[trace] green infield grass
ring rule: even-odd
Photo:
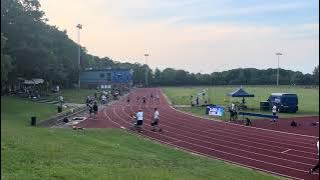
[[[94,96],[94,93],[97,92],[98,97],[100,94],[98,90],[82,89],[79,90],[75,89],[64,89],[57,93],[52,93],[50,94],[50,98],[55,100],[59,100],[58,96],[59,97],[61,94],[64,98],[64,101],[70,103],[86,104],[85,103],[87,95],[88,96]]]
[[[291,86],[278,86],[280,87],[272,86],[243,86],[244,90],[251,94],[255,94],[255,97],[249,98],[245,98],[246,104],[249,109],[245,112],[252,112],[266,114],[272,114],[268,111],[260,111],[260,101],[264,101],[268,98],[271,93],[296,93],[298,97],[299,104],[298,102],[299,109],[297,113],[279,113],[278,115],[281,117],[306,116],[313,115],[319,115],[319,89],[309,89],[301,87]],[[173,105],[191,105],[190,96],[192,95],[194,96],[203,89],[207,89],[207,92],[209,96],[209,103],[226,107],[230,106],[232,101],[237,102],[241,102],[243,98],[232,98],[226,95],[235,90],[240,86],[217,86],[207,87],[203,86],[203,87],[188,86],[186,87],[165,87],[163,88],[166,95],[169,99]],[[196,115],[205,116],[205,107],[179,107],[179,109],[196,114]],[[214,117],[223,120],[229,119],[229,113],[226,111],[223,117]]]
[[[5,180],[28,179],[69,179],[73,180],[84,179],[111,179],[115,180],[125,179],[135,180],[163,179],[167,180],[178,179],[184,180],[201,179],[235,179],[239,180],[272,179],[280,179],[279,177],[245,168],[233,165],[219,161],[193,155],[162,145],[153,142],[125,132],[121,130],[101,129],[86,129],[83,131],[76,131],[71,129],[59,128],[49,128],[31,127],[27,123],[31,116],[35,116],[39,119],[44,119],[55,114],[56,110],[55,106],[51,105],[35,103],[11,97],[1,97],[1,179]]]

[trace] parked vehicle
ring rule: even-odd
[[[298,110],[298,98],[297,94],[291,93],[272,93],[269,97],[267,101],[269,102],[271,107],[274,105],[278,106],[277,107],[278,112],[291,112],[296,113]]]

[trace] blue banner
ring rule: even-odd
[[[211,106],[207,106],[207,108],[206,113],[211,116],[223,116],[224,112],[224,107],[220,106],[216,106],[215,105]]]

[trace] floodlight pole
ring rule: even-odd
[[[210,95],[209,96],[210,97],[210,103],[213,104],[213,97],[211,97],[211,95],[213,96],[213,92],[212,92],[212,94],[211,94],[211,91],[213,91],[213,74],[210,75]],[[212,90],[211,90],[212,89]]]
[[[79,74],[78,81],[78,89],[80,89],[80,73],[81,69],[80,64],[80,48],[81,50],[80,41],[80,29],[82,29],[82,25],[80,24],[79,23],[76,27],[78,28],[78,70]]]
[[[149,54],[144,54],[146,63],[145,77],[145,85],[147,88],[148,84],[148,58]]]
[[[279,86],[279,57],[284,54],[280,53],[276,53],[276,54],[278,58],[278,64],[277,77],[277,86]]]

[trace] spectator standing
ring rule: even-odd
[[[86,104],[88,108],[91,102],[91,100],[90,96],[87,96],[86,103]]]
[[[94,117],[95,118],[97,118],[98,108],[97,102],[95,101],[92,108],[93,109]]]
[[[232,101],[231,108],[232,109],[230,110],[235,111],[235,105]]]
[[[276,116],[277,111],[277,107],[278,106],[274,105],[273,104],[272,111],[273,116]],[[276,118],[273,118],[272,122],[276,122]]]
[[[63,102],[64,104],[64,99],[62,95],[60,95],[59,98],[60,105],[62,106]]]
[[[107,103],[106,102],[106,97],[103,93],[101,97],[102,103],[103,104]]]

